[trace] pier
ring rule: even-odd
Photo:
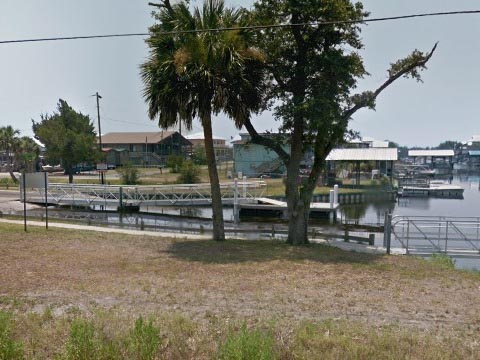
[[[46,205],[80,207],[125,210],[138,210],[143,206],[147,207],[186,206],[210,206],[212,202],[210,184],[185,184],[142,186],[87,185],[81,184],[49,184],[45,187],[32,187],[20,190],[20,199],[25,202]],[[239,221],[239,214],[245,214],[249,212],[257,215],[280,218],[288,218],[286,202],[272,199],[265,197],[266,186],[264,181],[248,181],[244,180],[225,183],[220,184],[223,206],[233,206],[236,220]],[[321,216],[336,218],[336,211],[338,207],[338,185],[334,190],[330,190],[330,203],[315,202],[311,204],[311,216]]]

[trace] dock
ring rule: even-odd
[[[263,197],[255,199],[252,203],[242,203],[238,204],[239,213],[240,217],[244,216],[267,217],[274,217],[284,219],[288,219],[288,210],[287,203],[284,201]],[[324,203],[314,202],[310,204],[310,217],[335,219],[337,211],[339,206],[338,202]]]

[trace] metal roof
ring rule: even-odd
[[[185,136],[186,139],[191,140],[204,140],[204,133],[202,132],[197,132],[199,133],[190,134]],[[212,138],[214,140],[227,140],[224,138],[213,135]]]
[[[432,157],[430,156],[437,157],[453,157],[454,155],[454,151],[452,150],[409,150],[408,152],[408,156],[415,157]]]
[[[394,161],[398,160],[398,153],[397,148],[340,148],[336,149],[333,149],[327,157],[326,160],[329,161],[374,161],[378,160],[383,161]]]
[[[147,143],[150,144],[154,144],[159,143],[173,135],[176,131],[162,131],[158,132],[116,132],[108,133],[102,136],[102,144],[143,144]]]

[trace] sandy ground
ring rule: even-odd
[[[20,212],[24,210],[24,203],[19,201],[20,195],[18,190],[0,190],[0,213],[5,214]],[[40,206],[26,203],[26,209],[29,210],[33,209],[40,208]]]

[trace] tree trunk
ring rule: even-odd
[[[18,183],[18,180],[12,170],[10,166],[9,168],[9,173],[12,180],[15,184]]]
[[[13,171],[14,166],[12,157],[10,156],[9,155],[9,159],[8,170],[9,174],[12,180],[15,184],[18,183],[18,180],[15,175]]]
[[[288,236],[287,243],[294,245],[299,245],[308,244],[309,242],[307,234],[310,209],[310,204],[306,204],[299,198],[297,202],[290,211],[289,207],[289,217]]]
[[[202,119],[202,123],[204,131],[205,150],[211,188],[212,209],[213,231],[213,239],[217,241],[225,241],[223,210],[218,173],[216,163],[213,142],[212,127],[210,115],[205,115]]]

